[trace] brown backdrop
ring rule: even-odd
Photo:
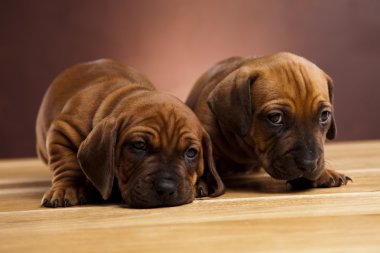
[[[198,76],[218,60],[234,55],[263,55],[281,51],[290,51],[304,56],[313,61],[333,77],[335,84],[336,111],[338,124],[338,140],[380,138],[380,119],[378,111],[380,107],[380,1],[374,0],[308,0],[256,0],[150,0],[128,1],[74,0],[33,0],[1,0],[0,5],[0,86],[0,157],[34,156],[34,123],[39,104],[45,90],[53,78],[66,67],[75,63],[101,58],[113,58],[132,66],[144,73],[154,82],[158,89],[172,93],[184,99]]]

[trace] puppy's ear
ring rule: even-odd
[[[336,136],[337,132],[337,129],[334,114],[332,114],[331,124],[330,127],[327,132],[326,136],[329,140],[333,140]],[[330,103],[333,104],[333,89],[334,87],[332,79],[328,76],[327,77],[328,87]]]
[[[251,127],[252,119],[251,85],[255,82],[258,76],[257,74],[248,73],[242,69],[238,69],[230,74],[219,83],[210,94],[207,100],[208,105],[215,116],[221,123],[242,137],[246,136],[249,132]]]
[[[202,142],[204,169],[203,175],[200,178],[198,183],[206,183],[206,188],[204,194],[197,194],[201,196],[207,195],[211,197],[216,197],[222,195],[225,191],[225,187],[216,169],[212,153],[212,145],[211,140],[207,132],[204,131]]]
[[[104,200],[109,198],[112,190],[115,173],[115,148],[118,132],[118,126],[116,118],[107,118],[100,122],[90,133],[80,146],[77,156],[82,170],[90,181],[101,194]]]

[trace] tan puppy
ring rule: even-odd
[[[73,66],[62,73],[55,79],[46,93],[39,111],[36,127],[38,154],[49,166],[53,173],[52,186],[45,194],[42,200],[42,205],[48,207],[62,207],[83,204],[88,201],[91,188],[95,187],[105,200],[109,198],[112,192],[119,193],[128,206],[139,207],[172,206],[191,202],[195,197],[210,196],[217,196],[223,193],[224,187],[215,169],[212,157],[212,147],[210,138],[192,111],[177,98],[156,91],[150,82],[142,75],[132,68],[126,67],[111,60],[100,60]]]
[[[326,168],[324,160],[324,144],[326,137],[333,140],[337,132],[333,112],[333,84],[331,79],[318,67],[304,58],[288,53],[279,53],[271,56],[259,58],[251,58],[233,57],[218,63],[201,76],[193,88],[187,100],[187,104],[193,109],[210,135],[213,142],[214,159],[218,170],[224,176],[230,172],[239,172],[263,167],[273,178],[287,180],[295,186],[308,187],[332,187],[346,184],[350,178],[337,172]]]

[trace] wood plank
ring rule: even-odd
[[[39,250],[46,248],[53,244],[57,247],[52,252],[65,252],[68,238],[72,234],[79,236],[69,243],[77,246],[78,240],[87,240],[81,236],[86,233],[92,242],[96,242],[105,247],[101,239],[106,234],[106,241],[113,240],[116,245],[120,243],[128,249],[143,250],[146,246],[146,240],[151,237],[148,241],[149,246],[160,252],[163,239],[168,239],[163,234],[171,232],[168,241],[175,235],[174,242],[179,247],[183,246],[180,238],[187,238],[192,235],[191,240],[198,241],[197,236],[209,235],[215,233],[214,229],[219,231],[216,238],[209,238],[208,248],[214,250],[224,250],[218,246],[222,237],[226,237],[227,241],[233,242],[232,238],[239,238],[248,243],[243,247],[249,250],[257,250],[257,244],[248,244],[249,241],[261,241],[263,249],[270,249],[271,243],[276,240],[287,245],[287,253],[297,248],[309,249],[310,244],[289,245],[288,241],[306,240],[311,241],[313,237],[318,235],[318,244],[322,239],[330,243],[342,243],[341,236],[346,234],[352,239],[358,240],[357,236],[367,236],[366,242],[372,244],[379,240],[380,206],[372,203],[380,203],[380,192],[366,193],[328,194],[309,196],[293,196],[289,198],[285,196],[204,201],[197,201],[190,205],[178,207],[154,209],[127,209],[114,206],[105,206],[81,207],[62,209],[43,209],[32,211],[4,212],[0,214],[1,227],[0,238],[7,238],[7,242],[15,241],[10,249],[2,245],[6,253],[13,249],[26,250],[33,244]],[[351,250],[352,244],[347,242],[339,246],[343,252]],[[167,245],[162,250],[175,252],[178,248],[174,245]],[[270,240],[263,240],[264,235],[269,236]],[[23,244],[16,243],[23,237]],[[250,234],[246,234],[244,230],[252,230]],[[83,249],[89,246],[82,244]],[[112,251],[120,251],[113,247]],[[351,228],[356,233],[350,233]],[[302,238],[293,238],[298,235]],[[277,235],[281,238],[272,238]],[[312,245],[317,246],[315,241]],[[258,226],[260,230],[254,228]]]
[[[35,159],[9,160],[0,161],[0,252],[39,252],[48,250],[52,252],[194,252],[292,252],[296,251],[315,252],[380,252],[380,140],[359,142],[329,144],[326,148],[326,157],[335,168],[353,178],[354,182],[344,187],[324,189],[313,189],[301,191],[293,191],[285,182],[271,179],[265,172],[251,177],[235,178],[231,187],[226,194],[218,198],[208,198],[197,200],[188,205],[167,208],[145,209],[135,209],[123,208],[116,204],[94,205],[79,207],[51,209],[39,207],[41,197],[50,184],[50,173],[44,164]]]

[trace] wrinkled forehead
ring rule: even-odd
[[[296,108],[302,108],[308,105],[323,103],[331,103],[329,96],[328,82],[326,74],[312,63],[286,62],[280,63],[282,64],[273,65],[261,70],[259,77],[253,88],[253,94],[255,106],[265,105],[267,103],[284,103]]]
[[[162,104],[148,108],[144,111],[136,112],[130,124],[125,131],[125,138],[127,138],[131,135],[144,135],[148,137],[158,145],[160,146],[174,149],[178,147],[189,145],[189,143],[193,143],[200,142],[202,134],[199,122],[191,117],[194,115],[188,114],[174,105],[168,105]]]

